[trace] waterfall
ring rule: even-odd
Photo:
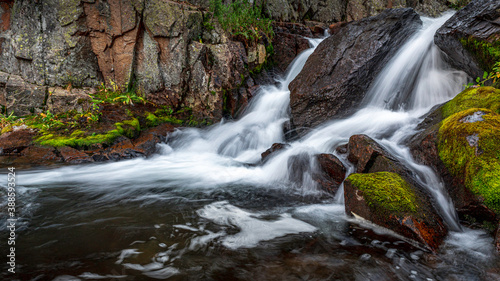
[[[378,76],[367,94],[362,107],[358,112],[346,119],[330,121],[317,128],[301,139],[291,143],[289,148],[274,156],[263,165],[248,165],[260,162],[260,155],[274,143],[284,142],[283,126],[289,119],[289,84],[301,70],[309,56],[322,39],[310,39],[311,47],[295,59],[284,78],[278,80],[276,85],[263,86],[238,121],[224,121],[205,129],[185,128],[176,131],[169,136],[166,144],[160,145],[160,153],[149,159],[137,159],[112,163],[65,167],[53,170],[29,172],[18,181],[23,185],[43,185],[63,183],[77,183],[94,184],[103,190],[120,182],[127,186],[120,188],[120,194],[125,195],[140,187],[157,185],[186,189],[214,189],[227,184],[265,185],[271,188],[290,186],[288,164],[291,156],[311,157],[318,153],[334,153],[337,146],[347,143],[349,137],[355,134],[366,134],[378,141],[409,167],[415,171],[421,184],[429,189],[439,204],[443,218],[452,229],[460,229],[453,206],[439,179],[430,168],[415,163],[406,147],[401,144],[403,140],[414,133],[422,115],[435,105],[448,100],[460,92],[467,79],[463,72],[449,70],[443,62],[439,51],[432,41],[434,33],[452,14],[448,14],[436,19],[423,18],[424,26],[401,49]],[[301,188],[304,193],[318,192],[310,173],[316,163],[310,160],[311,169],[303,171]],[[337,195],[338,202],[342,202],[342,187]],[[340,157],[349,169],[353,170],[349,163]]]

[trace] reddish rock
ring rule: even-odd
[[[381,171],[398,172],[400,169],[387,162],[392,161],[396,161],[393,157],[380,146],[376,141],[365,135],[354,135],[350,137],[348,145],[348,160],[356,166],[356,172],[359,173],[376,172]],[[376,162],[377,166],[374,165]]]
[[[284,149],[289,147],[291,145],[280,143],[274,143],[271,147],[261,154],[261,162],[264,163],[271,157],[275,154],[277,154],[274,152],[280,151]]]
[[[273,59],[276,63],[276,65],[280,72],[284,72],[297,55],[309,48],[309,41],[304,37],[313,37],[310,29],[303,25],[300,24],[284,23],[274,25],[275,34],[273,41],[274,54]]]
[[[64,161],[64,162],[73,164],[77,164],[93,162],[94,160],[85,153],[76,149],[67,146],[65,147],[58,148],[58,150]]]
[[[338,188],[345,178],[346,173],[346,169],[342,163],[335,155],[331,154],[320,154],[316,156],[316,159],[319,167],[320,173],[314,176],[314,178],[323,189],[333,194],[337,192]]]
[[[332,24],[329,27],[329,31],[330,35],[334,35],[336,33],[343,27],[348,23],[346,22],[340,22]]]
[[[398,214],[381,211],[368,204],[364,197],[364,193],[351,183],[349,177],[344,183],[344,196],[346,211],[348,215],[355,215],[383,227],[391,230],[407,238],[420,242],[431,250],[436,251],[439,246],[448,232],[442,220],[428,202],[428,198],[424,197],[413,187],[416,196],[419,197],[418,212],[416,215],[402,213]]]
[[[152,154],[156,151],[156,144],[165,141],[168,134],[174,131],[175,127],[170,124],[163,124],[156,127],[143,131],[137,139],[133,141],[135,151],[140,151],[144,153],[144,155],[148,156]]]
[[[114,143],[106,152],[109,160],[113,160],[117,161],[118,160],[135,158],[141,156],[145,156],[145,151],[136,148],[133,144],[131,140],[125,137],[122,137]]]
[[[14,129],[14,131],[2,134],[0,137],[0,155],[17,154],[22,151],[30,145],[35,134],[31,129]]]
[[[19,161],[31,164],[45,165],[49,165],[55,163],[64,161],[63,159],[56,154],[55,148],[51,147],[31,146],[22,151],[22,156]]]

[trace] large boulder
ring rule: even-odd
[[[362,100],[371,82],[401,45],[421,26],[420,17],[411,9],[390,9],[377,16],[348,24],[342,28],[334,35],[324,40],[309,58],[300,74],[291,83],[289,87],[291,91],[290,102],[292,121],[295,128],[308,128],[316,126],[329,119],[344,117],[353,112]],[[298,133],[304,134],[304,130]]]
[[[500,61],[500,1],[494,0],[479,0],[472,1],[465,7],[459,11],[451,18],[436,32],[435,39],[436,44],[447,56],[448,62],[455,68],[466,71],[472,78],[482,77],[484,71],[491,71],[492,67],[495,62]]]
[[[500,113],[500,90],[490,87],[479,87],[465,90],[448,103],[433,110],[418,127],[419,132],[408,141],[408,145],[412,154],[417,162],[430,166],[440,175],[461,219],[470,223],[476,223],[488,225],[497,221],[499,212],[500,195],[497,190],[499,161],[494,155],[496,141],[500,138],[496,120]]]

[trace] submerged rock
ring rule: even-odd
[[[410,9],[390,9],[377,16],[348,24],[340,29],[336,34],[324,40],[309,58],[300,74],[293,80],[289,87],[291,92],[290,103],[293,127],[300,129],[299,134],[305,134],[305,128],[314,127],[329,119],[344,117],[354,112],[364,96],[371,82],[392,56],[406,40],[411,35],[422,25],[417,13]]]
[[[432,250],[436,250],[448,232],[442,221],[428,203],[428,199],[420,194],[414,186],[405,181],[402,177],[395,173],[387,172],[376,172],[378,173],[358,174],[351,174],[344,183],[344,195],[346,210],[347,214],[363,218],[383,227],[391,230],[403,236],[422,243]]]
[[[494,63],[500,60],[500,1],[494,0],[479,0],[472,1],[465,7],[459,11],[451,18],[436,32],[435,39],[436,44],[448,57],[448,61],[453,67],[466,72],[472,77],[482,77],[484,71],[490,71]]]

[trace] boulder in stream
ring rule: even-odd
[[[348,158],[355,166],[355,173],[350,175],[344,183],[344,194],[346,213],[368,220],[376,224],[391,230],[403,236],[421,243],[432,250],[436,250],[446,235],[447,229],[432,203],[432,199],[424,188],[415,181],[413,173],[374,140],[365,135],[355,135],[350,138],[348,147],[349,151]]]
[[[340,29],[336,34],[324,40],[308,59],[303,69],[289,86],[291,92],[290,99],[292,122],[300,135],[304,135],[307,129],[318,125],[332,118],[342,118],[354,112],[366,93],[371,82],[404,42],[421,26],[421,21],[417,13],[411,9],[388,9],[379,15],[348,24]]]

